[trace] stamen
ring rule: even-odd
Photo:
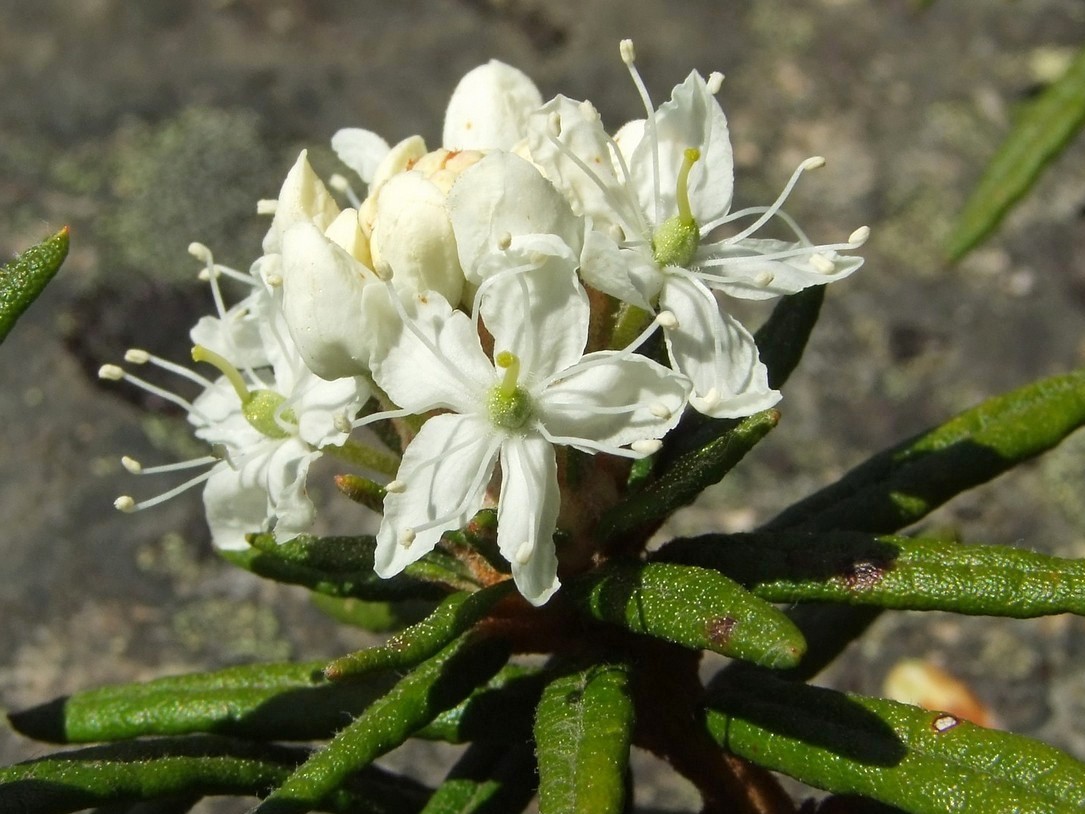
[[[662,441],[655,439],[642,439],[633,442],[630,446],[631,449],[641,455],[649,455],[659,450],[662,446]]]
[[[149,393],[178,406],[197,418],[205,424],[211,424],[210,420],[189,401],[174,393],[133,375],[116,365],[108,364],[101,366],[98,373],[100,379],[115,381],[123,381],[132,384]]]
[[[144,468],[141,463],[127,456],[122,457],[122,464],[129,473],[136,475],[151,475],[169,473],[200,467],[219,462],[221,457],[213,455],[208,455],[179,462]]]
[[[720,71],[713,71],[709,76],[706,85],[707,91],[712,95],[716,95],[720,90],[725,77]]]
[[[144,350],[135,348],[126,349],[124,356],[125,361],[134,364],[146,364],[150,359],[150,353]]]
[[[558,138],[561,133],[561,121],[559,112],[554,111],[547,117],[547,133],[553,138]]]
[[[818,169],[824,167],[826,163],[826,159],[822,156],[812,156],[803,161],[800,166],[807,171]]]
[[[515,558],[518,564],[525,565],[530,562],[534,549],[533,545],[530,541],[526,541],[518,547],[515,556]]]
[[[251,398],[251,394],[241,374],[230,362],[220,355],[201,345],[195,345],[191,352],[193,360],[197,362],[206,362],[217,368],[227,379],[234,389],[243,404]]]
[[[209,266],[213,265],[213,257],[209,248],[204,244],[194,241],[189,244],[188,249],[189,254],[201,262]]]
[[[474,392],[477,388],[476,383],[466,376],[455,362],[447,358],[437,345],[421,331],[412,317],[407,314],[402,302],[389,279],[385,281],[389,297],[403,324],[444,367],[452,371],[469,392]],[[478,297],[476,293],[476,310],[472,317],[477,324],[477,303]],[[420,301],[424,302],[423,295],[417,295]],[[361,424],[355,423],[355,428]]]
[[[679,326],[678,320],[674,313],[668,310],[663,310],[656,315],[655,320],[664,330],[673,330]]]
[[[500,251],[504,251],[508,250],[512,242],[512,234],[506,231],[499,235],[496,242],[497,247]]]
[[[848,238],[848,242],[857,248],[863,245],[869,239],[870,233],[870,228],[864,225],[855,230]]]
[[[406,483],[397,479],[390,482],[384,486],[385,492],[392,494],[399,494],[405,492],[407,487]]]
[[[654,215],[653,222],[657,224],[662,221],[661,208],[659,152],[658,136],[655,119],[655,109],[645,84],[635,66],[635,52],[632,40],[626,38],[620,42],[620,55],[625,63],[646,111],[645,128],[652,149],[653,187],[653,192],[656,208]]]
[[[399,537],[399,545],[406,549],[410,547],[416,538],[416,534],[414,530],[408,528],[401,531]]]
[[[350,433],[353,427],[352,422],[348,416],[345,413],[339,412],[333,416],[333,427],[340,432],[345,433]]]
[[[215,471],[214,466],[205,472],[153,498],[136,503],[132,497],[126,495],[119,497],[114,501],[114,505],[118,510],[128,513],[142,510],[165,502],[199,484],[209,479]]]
[[[278,274],[269,274],[264,278],[269,287],[276,288],[282,286],[283,282],[282,276]]]
[[[109,364],[105,364],[100,367],[98,373],[98,377],[105,380],[120,381],[125,378],[125,371],[117,365]]]
[[[266,215],[273,216],[277,210],[278,202],[276,199],[261,199],[257,201],[256,211],[258,215]]]
[[[690,402],[700,406],[699,411],[709,410],[720,402],[720,396],[717,388],[713,387],[702,397],[695,394],[690,395]]]
[[[136,460],[128,456],[123,456],[121,459],[122,466],[129,472],[133,474],[140,474],[142,471],[142,465]]]
[[[130,496],[125,495],[115,499],[114,504],[116,509],[125,513],[130,513],[136,510],[136,501]]]
[[[358,209],[361,204],[361,200],[355,192],[348,179],[338,173],[333,173],[328,180],[328,185],[333,189],[339,192],[347,197],[353,208]]]
[[[151,364],[187,379],[205,388],[213,387],[213,382],[201,375],[185,367],[138,348],[131,348],[125,351],[125,361],[134,364]]]
[[[816,252],[810,255],[809,260],[811,265],[817,271],[824,274],[832,274],[836,269],[835,263],[830,258],[819,252]]]
[[[793,190],[803,172],[825,165],[824,158],[816,156],[804,160],[796,169],[775,202],[764,210],[759,218],[744,230],[722,242],[729,243],[738,242],[751,235],[778,213],[784,202]],[[739,214],[734,213],[724,216],[717,220],[701,226],[701,234],[706,235],[718,226],[735,219]]]
[[[755,277],[754,281],[755,285],[762,287],[766,287],[772,283],[776,276],[771,272],[766,270],[761,272]]]
[[[661,402],[657,402],[649,406],[649,410],[653,416],[662,420],[666,420],[672,417],[673,411],[665,404]]]

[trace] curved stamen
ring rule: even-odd
[[[479,468],[460,502],[450,511],[441,516],[419,525],[412,526],[410,530],[416,534],[422,531],[440,527],[462,516],[471,509],[472,498],[493,475],[494,467],[494,458],[501,444],[500,438],[493,438],[487,448],[486,453],[483,459],[486,463]],[[446,453],[434,460],[442,460],[446,457]]]
[[[578,373],[599,365],[630,357],[648,340],[658,327],[666,325],[668,321],[673,319],[673,314],[668,311],[661,311],[638,336],[621,350],[609,352],[577,363],[568,368],[555,372],[541,382],[533,389],[540,391],[556,381],[566,378],[573,372]]]
[[[737,234],[728,238],[723,242],[736,242],[748,237],[758,230],[778,212],[793,190],[802,174],[806,171],[818,168],[824,165],[825,161],[823,157],[816,156],[803,160],[792,174],[789,180],[775,202],[768,207],[756,221]],[[707,233],[727,220],[725,219],[703,225],[702,233]]]
[[[183,366],[150,353],[142,349],[130,348],[125,353],[125,361],[134,364],[145,364],[149,363],[187,379],[205,388],[213,387],[213,382],[199,374]]]
[[[207,480],[214,474],[216,467],[213,467],[207,471],[157,496],[143,501],[137,502],[129,496],[121,496],[113,503],[117,509],[126,513],[138,511],[158,505],[169,500],[199,484]]]
[[[209,418],[195,407],[193,403],[174,393],[133,375],[116,365],[103,365],[99,370],[99,377],[105,379],[116,381],[124,381],[178,406],[201,421],[204,426],[212,423]]]
[[[653,222],[659,224],[662,220],[662,209],[658,136],[655,119],[655,109],[645,84],[635,66],[635,52],[632,40],[628,39],[623,39],[620,44],[620,53],[623,61],[626,65],[646,111],[645,128],[649,138],[652,150],[653,188],[655,207]]]
[[[204,466],[218,462],[220,458],[214,455],[205,456],[184,461],[150,467],[143,467],[138,461],[126,456],[122,460],[125,469],[132,474],[149,475],[168,473]]]

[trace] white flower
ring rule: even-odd
[[[673,313],[678,324],[664,333],[672,365],[693,380],[692,406],[713,417],[742,417],[774,405],[780,396],[770,386],[751,334],[741,324],[720,310],[712,290],[747,299],[762,299],[841,279],[860,267],[862,258],[841,256],[836,251],[858,248],[869,232],[860,228],[844,244],[814,246],[779,209],[802,171],[824,163],[818,158],[803,163],[774,205],[729,213],[733,188],[733,160],[725,116],[714,96],[723,77],[715,73],[707,81],[695,71],[674,89],[670,100],[654,110],[633,63],[632,43],[624,41],[621,51],[645,104],[649,118],[629,123],[610,140],[593,107],[558,96],[535,114],[528,139],[532,158],[581,213],[592,218],[596,228],[587,238],[581,274],[589,285],[648,311],[657,308]],[[798,242],[753,239],[749,236],[777,215],[796,231]],[[755,222],[733,236],[705,243],[722,224],[751,216]]]
[[[420,295],[404,305],[404,331],[374,370],[374,379],[396,404],[413,413],[445,411],[430,418],[407,447],[396,479],[388,485],[384,518],[377,537],[376,572],[384,577],[392,576],[433,548],[445,530],[460,528],[481,508],[498,461],[502,472],[498,509],[498,547],[510,563],[518,590],[532,603],[540,606],[558,589],[558,562],[553,541],[560,501],[554,445],[565,445],[587,452],[639,457],[658,448],[658,439],[676,424],[687,398],[688,380],[646,358],[627,351],[604,351],[583,355],[588,333],[589,302],[574,273],[575,255],[526,252],[516,271],[488,279],[475,302],[494,344],[493,362],[482,349],[475,321],[433,293]]]
[[[99,374],[102,378],[127,381],[185,408],[196,435],[211,446],[214,454],[176,464],[147,468],[130,458],[122,459],[129,472],[148,475],[202,467],[205,471],[183,484],[139,503],[127,495],[116,500],[117,508],[130,512],[154,506],[200,483],[205,483],[203,497],[213,543],[221,549],[245,549],[247,532],[274,531],[281,540],[290,539],[310,526],[315,511],[304,489],[309,466],[323,448],[346,441],[352,418],[370,394],[362,379],[320,380],[305,366],[286,329],[274,286],[213,263],[209,250],[194,243],[192,252],[205,260],[219,315],[200,322],[192,335],[208,339],[212,346],[195,345],[192,358],[212,364],[222,374],[213,381],[197,372],[137,349],[127,351],[125,359],[131,364],[151,364],[198,384],[204,391],[192,401],[143,380],[114,365],[104,365]],[[233,276],[254,286],[243,310],[225,309],[217,285],[218,274]],[[228,355],[239,347],[244,362],[237,364]]]

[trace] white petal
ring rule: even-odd
[[[477,330],[466,313],[455,311],[440,295],[430,292],[404,302],[411,324],[401,327],[382,355],[373,360],[373,378],[397,406],[419,414],[434,409],[450,409],[457,412],[485,414],[488,391],[497,381],[497,374],[480,347]]]
[[[445,205],[445,195],[419,172],[411,171],[396,175],[381,188],[372,234],[373,254],[380,259],[376,270],[391,273],[394,286],[403,294],[415,294],[429,290],[436,291],[451,303],[459,303],[465,279],[459,264],[456,241]]]
[[[432,549],[444,531],[463,527],[482,506],[485,491],[494,469],[500,441],[483,418],[444,413],[431,418],[406,448],[396,479],[405,486],[403,491],[389,492],[384,499],[384,516],[377,537],[375,571],[386,578],[398,573]],[[446,519],[427,530],[417,528],[440,518]]]
[[[325,231],[326,237],[368,268],[373,268],[369,242],[360,227],[357,210],[348,208],[341,211],[336,218]]]
[[[280,541],[289,540],[308,529],[312,524],[315,514],[315,508],[307,496],[305,483],[310,463],[321,454],[297,438],[289,438],[278,443],[275,450],[266,462],[266,487],[268,495],[269,524]]]
[[[328,227],[339,213],[339,208],[321,180],[312,169],[307,160],[307,151],[303,150],[286,177],[280,192],[272,224],[263,241],[263,249],[266,254],[279,253],[284,233],[292,225],[303,222],[313,224],[322,232]]]
[[[241,483],[240,475],[224,462],[216,465],[215,470],[205,485],[203,499],[207,521],[214,546],[222,550],[245,550],[250,548],[245,535],[263,531],[267,512],[267,491],[254,486],[243,487]]]
[[[341,161],[353,170],[368,185],[373,179],[379,164],[389,153],[390,147],[382,137],[371,131],[359,128],[343,128],[336,132],[331,139],[331,146]]]
[[[587,285],[646,311],[653,311],[652,303],[658,294],[663,281],[663,275],[649,253],[633,249],[622,249],[606,235],[594,230],[587,233],[581,259],[581,275]]]
[[[542,103],[541,95],[532,80],[519,70],[495,60],[467,72],[459,82],[451,97],[445,116],[442,140],[442,145],[449,149],[511,149],[523,138],[527,116]]]
[[[713,294],[698,281],[670,273],[660,295],[660,308],[670,311],[677,317],[678,326],[664,332],[673,367],[692,379],[694,391],[689,403],[702,413],[717,418],[735,418],[747,416],[772,406],[779,400],[780,394],[769,387],[766,368],[760,359],[752,336],[740,323],[720,311]]]
[[[468,280],[476,284],[482,280],[478,267],[483,257],[501,247],[510,238],[531,234],[553,234],[569,246],[574,257],[580,255],[583,239],[583,221],[574,215],[568,203],[552,184],[529,162],[511,153],[491,153],[461,174],[448,195],[447,204],[458,247],[460,263]]]
[[[394,329],[395,319],[382,283],[348,253],[325,237],[320,230],[310,224],[300,223],[288,230],[283,241],[283,311],[290,333],[304,361],[314,373],[328,379],[348,377],[368,371],[373,352]]]
[[[765,259],[762,255],[782,253],[802,248],[803,244],[774,240],[748,238],[730,246],[724,242],[702,246],[695,264],[698,272],[707,276],[702,278],[707,286],[737,298],[757,300],[795,293],[808,287],[837,281],[850,275],[863,264],[863,257],[841,255],[832,250],[822,251],[821,256],[832,265],[830,270],[819,268],[811,262],[811,253],[783,259]]]
[[[683,376],[643,356],[622,354],[612,351],[601,351],[584,356],[582,361],[568,370],[560,379],[549,385],[536,401],[543,425],[550,436],[582,439],[609,447],[621,447],[638,440],[660,438],[678,423],[690,390],[690,381]]]
[[[498,547],[511,565],[513,577],[520,593],[535,606],[543,605],[558,588],[557,560],[553,538],[560,505],[560,498],[555,455],[553,446],[537,435],[508,438],[501,447],[502,482],[498,510]]]
[[[588,298],[575,273],[575,266],[565,259],[546,255],[537,268],[494,279],[484,291],[480,310],[486,327],[494,337],[494,354],[509,350],[519,358],[521,366],[521,384],[530,391],[535,384],[572,365],[582,356],[588,335],[590,308]],[[518,252],[511,250],[506,254],[515,256]]]
[[[298,420],[298,436],[315,449],[330,444],[342,444],[349,434],[341,430],[341,418],[352,419],[371,394],[372,389],[364,377],[352,377],[326,381],[310,373],[301,376],[290,394],[290,405]]]

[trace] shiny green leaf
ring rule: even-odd
[[[659,552],[666,559],[720,570],[763,599],[777,603],[821,601],[910,610],[939,610],[965,614],[1024,618],[1069,612],[1085,616],[1085,560],[1065,559],[1005,546],[964,545],[948,541],[846,532],[816,533],[713,535],[674,541]]]
[[[799,363],[818,318],[825,294],[825,286],[820,285],[810,287],[779,300],[766,322],[756,331],[755,338],[761,361],[767,366],[769,385],[775,389],[781,388]]]
[[[935,428],[876,455],[846,474],[842,479],[788,508],[762,530],[801,529],[805,531],[852,530],[880,533],[894,532],[915,522],[957,494],[985,482],[1016,465],[1051,448],[1085,422],[1085,369],[1041,380],[983,402]]]
[[[624,627],[634,632],[663,639],[694,649],[704,649],[772,668],[790,668],[801,660],[805,646],[801,633],[781,611],[751,594],[734,581],[714,570],[668,563],[614,562],[571,580],[564,590],[570,600],[595,619]]]
[[[487,742],[472,744],[453,768],[449,775],[433,795],[421,814],[512,814],[523,810],[535,795],[537,782],[534,746],[529,739],[513,743]]]
[[[712,688],[707,723],[714,737],[724,748],[770,769],[788,774],[808,784],[838,793],[858,794],[918,814],[943,814],[950,811],[1068,814],[1085,808],[1085,765],[1053,747],[1018,735],[982,728],[940,712],[933,712],[887,700],[862,697],[776,679],[761,673],[755,679]]]
[[[352,774],[370,765],[372,761],[396,747],[443,711],[456,705],[497,672],[508,656],[507,646],[495,640],[480,640],[469,632],[447,646],[439,653],[407,673],[389,692],[372,704],[327,744],[302,765],[255,810],[261,814],[282,814],[308,811],[318,807],[336,792]]]
[[[69,251],[69,231],[67,226],[53,236],[27,250],[0,268],[0,343],[4,340],[19,318],[44,289],[60,268]]]
[[[546,686],[537,710],[534,730],[539,767],[539,807],[541,814],[619,814],[624,811],[630,746],[634,721],[634,711],[630,688],[630,670],[627,664],[598,663],[556,678]]]
[[[414,733],[415,737],[457,743],[490,740],[508,742],[529,738],[535,710],[547,677],[540,671],[515,664],[507,664],[488,682],[476,690],[460,704],[441,713],[423,728]]]
[[[387,669],[400,670],[411,667],[435,654],[482,619],[498,601],[510,594],[515,585],[510,579],[473,593],[461,592],[446,597],[436,609],[424,619],[392,636],[385,644],[358,651],[332,661],[325,669],[325,675],[332,680],[351,678],[376,670]]]
[[[960,259],[994,229],[1014,203],[1028,191],[1045,167],[1057,156],[1085,122],[1085,49],[1076,56],[1064,74],[1024,109],[988,166],[953,227],[948,242],[948,253],[951,260]]]
[[[175,735],[205,732],[257,739],[308,740],[329,737],[392,687],[396,677],[385,673],[364,681],[338,685],[329,684],[322,677],[323,661],[300,664],[272,664],[250,665],[209,673],[165,678],[142,683],[110,686],[84,691],[9,716],[12,726],[19,732],[39,740],[64,743],[83,743],[155,735]]]
[[[373,632],[381,633],[399,630],[424,618],[435,609],[435,602],[431,600],[413,600],[370,602],[350,597],[342,598],[319,593],[312,593],[310,599],[313,605],[319,610],[337,621]]]

